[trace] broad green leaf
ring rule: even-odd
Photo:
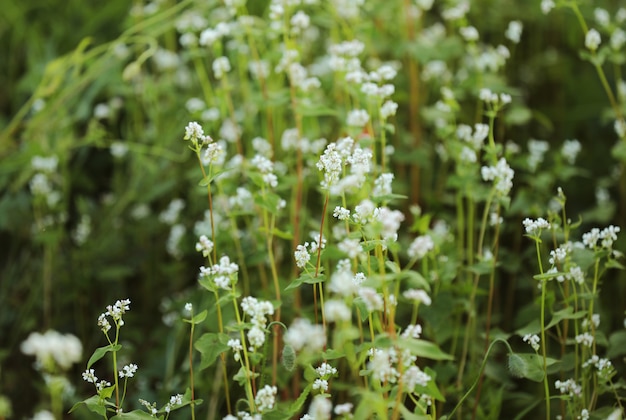
[[[542,382],[544,377],[543,358],[535,353],[512,353],[508,355],[508,364],[510,372],[513,376],[526,378],[536,382]],[[551,358],[547,358],[546,363],[546,367],[550,366],[559,361]]]
[[[96,349],[90,358],[87,364],[87,369],[91,368],[92,365],[99,360],[102,359],[107,352],[115,351],[119,351],[122,347],[121,343],[116,345],[110,345]]]
[[[95,395],[85,400],[78,402],[69,410],[69,414],[70,413],[74,412],[79,406],[83,404],[91,411],[105,418],[106,418],[106,408],[102,402],[100,396]]]
[[[205,333],[195,342],[194,346],[201,354],[201,362],[200,369],[204,369],[210,366],[214,363],[221,353],[226,352],[230,348],[227,344],[229,338],[226,334],[220,333]]]
[[[612,334],[609,339],[609,344],[606,357],[609,359],[613,359],[620,356],[626,355],[626,330],[621,330],[623,331],[618,331]]]
[[[190,320],[185,319],[184,322],[189,323],[195,324],[196,325],[201,323],[206,319],[208,311],[206,310],[203,311],[196,315]]]
[[[199,187],[200,186],[207,186],[217,177],[223,174],[232,170],[234,169],[230,168],[228,169],[224,169],[211,174],[205,177],[198,182]]]

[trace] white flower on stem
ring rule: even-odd
[[[394,173],[383,173],[375,180],[374,187],[372,194],[375,197],[379,197],[393,194],[392,193],[392,182],[394,178]]]
[[[135,364],[130,363],[132,364],[125,365],[119,372],[119,377],[122,378],[128,378],[133,377],[136,372],[137,372],[138,366]]]
[[[83,380],[89,383],[97,384],[98,378],[96,377],[94,369],[87,369],[89,370],[85,370],[82,374]]]
[[[397,233],[400,227],[401,223],[405,218],[404,214],[397,210],[392,210],[386,207],[381,207],[375,213],[376,219],[381,223],[381,236],[383,240],[395,242],[397,239],[398,235]]]
[[[323,349],[326,344],[326,338],[323,327],[320,325],[313,325],[307,318],[297,318],[292,323],[285,334],[284,339],[285,344],[292,346],[296,351],[305,350],[310,353],[314,353]]]
[[[369,115],[366,110],[360,109],[356,109],[358,110],[353,110],[349,112],[346,122],[348,126],[353,127],[364,127],[368,123],[369,119]]]
[[[277,388],[274,386],[266,385],[258,391],[255,397],[255,404],[260,412],[264,412],[270,410],[274,407],[277,393]]]
[[[466,26],[468,27],[463,27],[459,29],[459,31],[462,37],[468,42],[474,42],[478,40],[479,39],[479,35],[478,31],[475,27],[471,26]]]
[[[401,337],[406,338],[412,338],[416,339],[420,338],[422,332],[422,328],[421,325],[417,324],[413,325],[414,324],[411,324],[406,327],[406,329],[402,332]]]
[[[597,50],[601,42],[601,38],[600,33],[596,30],[592,28],[587,31],[585,38],[585,47],[591,51],[593,51],[592,52]]]
[[[495,166],[483,166],[481,169],[481,174],[484,181],[494,181],[494,186],[498,195],[502,197],[506,197],[513,187],[513,177],[516,173],[511,168],[505,158],[501,158]]]
[[[565,159],[569,164],[574,164],[577,157],[582,148],[580,142],[575,139],[573,140],[565,140],[561,149],[561,153]]]
[[[213,62],[212,66],[215,78],[219,80],[223,78],[225,74],[231,70],[231,66],[228,58],[224,56],[216,58]]]
[[[338,243],[338,249],[346,254],[351,259],[355,258],[363,252],[363,247],[362,249],[361,241],[357,238],[346,238]]]
[[[337,404],[334,408],[333,412],[337,415],[350,416],[353,408],[353,404],[348,402],[349,403]]]
[[[626,31],[620,28],[616,28],[611,35],[610,40],[610,44],[612,49],[616,51],[618,51],[622,48],[625,43],[626,45]]]
[[[386,349],[371,349],[368,354],[370,355],[370,360],[367,365],[368,370],[370,370],[373,378],[381,381],[385,381],[391,383],[396,383],[398,378],[400,375],[396,368],[393,366],[397,360],[397,355],[395,349],[391,348]]]
[[[318,420],[326,420],[331,418],[332,405],[331,401],[327,398],[321,395],[316,395],[318,396],[314,397],[309,407],[308,414],[311,419]]]
[[[567,394],[571,397],[577,396],[581,396],[582,391],[582,387],[575,382],[574,379],[569,378],[565,381],[561,381],[559,380],[555,381],[555,386],[561,394]]]
[[[311,258],[311,255],[307,249],[306,245],[297,245],[296,250],[295,252],[294,250],[294,257],[298,268],[304,268]]]
[[[380,109],[380,115],[383,120],[385,120],[392,116],[396,114],[398,108],[398,104],[392,100],[388,100],[383,103],[383,104]]]
[[[404,371],[400,380],[405,386],[408,392],[412,392],[417,384],[425,388],[428,384],[428,383],[432,378],[427,374],[421,370],[418,366],[412,365],[405,371]]]
[[[349,220],[350,216],[350,211],[344,207],[336,206],[333,212],[333,217],[337,218],[337,219],[342,221]]]
[[[549,222],[544,219],[540,217],[539,219],[534,220],[527,218],[523,220],[523,224],[525,228],[526,233],[530,235],[538,235],[542,229],[549,229],[551,226]]]
[[[350,309],[343,301],[334,299],[332,300],[327,300],[324,305],[325,312],[327,321],[330,322],[349,321],[351,318],[351,313]]]
[[[424,235],[416,237],[410,245],[407,251],[407,255],[412,259],[421,259],[425,257],[430,250],[434,249],[434,243],[432,239],[429,235]]]
[[[384,303],[383,298],[376,290],[370,287],[361,287],[358,292],[359,297],[362,299],[365,304],[368,311],[371,312],[378,311],[382,311],[384,307]]]
[[[432,302],[431,298],[426,291],[419,289],[409,289],[403,292],[403,296],[407,299],[414,301],[417,303],[422,303],[427,306],[430,306]]]
[[[227,343],[228,346],[232,349],[234,353],[234,357],[235,361],[239,361],[241,357],[240,352],[243,351],[243,347],[240,340],[238,339],[230,339]]]
[[[324,180],[322,183],[322,187],[326,188],[330,188],[330,186],[338,181],[343,167],[343,161],[337,149],[337,143],[331,143],[326,148],[316,165],[318,169],[324,173]]]
[[[319,379],[315,379],[312,385],[312,389],[316,390],[320,390],[325,393],[328,389],[329,385],[327,380],[318,378]]]
[[[195,247],[196,251],[201,252],[204,257],[208,257],[211,253],[213,250],[214,245],[212,241],[208,239],[206,235],[201,235]]]
[[[529,344],[533,349],[533,350],[538,351],[540,347],[539,342],[540,344],[540,339],[538,335],[534,334],[527,334],[523,336],[523,341]]]
[[[508,26],[505,32],[505,37],[512,41],[513,43],[517,44],[520,42],[521,36],[523,29],[523,23],[517,20],[509,22]]]
[[[204,135],[204,132],[201,126],[196,122],[189,122],[185,129],[184,140],[189,140],[195,145],[201,145],[207,142],[210,137]]]
[[[587,332],[586,332],[576,336],[575,339],[576,343],[581,344],[587,347],[591,347],[593,345],[594,339],[593,335]]]
[[[541,3],[541,9],[544,14],[547,14],[556,6],[553,0],[542,0]]]

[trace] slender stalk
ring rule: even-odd
[[[194,385],[193,362],[193,344],[194,330],[195,324],[193,321],[193,311],[191,317],[192,320],[190,329],[189,348],[189,363],[190,379],[191,401],[191,414],[192,420],[195,420],[195,390]]]

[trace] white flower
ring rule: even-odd
[[[422,371],[418,366],[412,365],[402,374],[401,381],[406,387],[409,392],[412,392],[416,385],[419,385],[423,387],[426,387],[428,383],[432,378],[427,374]]]
[[[596,51],[599,46],[601,42],[601,37],[598,31],[592,28],[587,31],[585,38],[585,47],[591,51]]]
[[[499,196],[507,196],[509,193],[513,185],[512,180],[514,176],[514,171],[508,164],[505,158],[501,158],[495,166],[483,166],[481,169],[481,174],[484,181],[494,181],[494,187]]]
[[[575,382],[574,379],[568,379],[565,381],[561,381],[559,380],[555,381],[555,386],[561,394],[569,394],[570,397],[576,396],[580,396],[582,391],[582,387]]]
[[[310,353],[314,353],[322,350],[326,344],[326,338],[323,327],[320,325],[313,325],[307,318],[298,318],[294,320],[284,336],[284,343],[291,346],[297,351],[304,350]]]
[[[327,322],[347,321],[351,319],[351,312],[347,305],[343,301],[339,300],[327,300],[324,305]]]
[[[403,296],[408,299],[416,302],[420,302],[427,306],[431,305],[432,301],[430,297],[426,291],[419,289],[409,289],[403,292]]]
[[[294,253],[294,257],[298,268],[304,268],[309,261],[310,261],[311,255],[307,249],[306,245],[297,245],[296,250]]]
[[[516,44],[520,42],[521,36],[523,29],[523,25],[521,21],[516,20],[514,21],[510,21],[506,30],[505,35],[511,41]]]
[[[552,226],[545,219],[541,218],[534,220],[527,218],[523,220],[523,224],[525,228],[526,233],[530,235],[536,235],[543,229],[548,229]]]
[[[355,127],[364,127],[368,123],[369,119],[369,115],[366,110],[360,109],[356,109],[358,110],[353,110],[349,112],[348,116],[346,121],[348,126]]]
[[[398,104],[392,100],[388,100],[381,106],[380,110],[380,114],[382,119],[385,120],[391,116],[395,115],[398,108]]]
[[[555,6],[555,4],[553,0],[542,0],[541,3],[541,9],[544,14],[548,14]]]
[[[130,363],[132,364],[125,365],[119,372],[119,377],[122,378],[126,377],[127,378],[133,377],[139,367],[135,364]]]
[[[71,365],[80,361],[82,354],[82,345],[78,338],[71,334],[62,334],[54,330],[50,330],[43,334],[37,332],[31,333],[27,339],[21,343],[20,350],[27,355],[32,355],[36,357],[37,364],[45,369],[55,369],[49,364],[52,363],[63,370],[69,369]]]
[[[258,410],[262,412],[270,410],[274,407],[277,392],[277,388],[274,386],[266,385],[256,393],[255,402]]]
[[[574,340],[579,344],[581,344],[588,347],[591,347],[594,341],[594,337],[589,333],[585,332],[585,333],[577,335]]]
[[[407,251],[408,256],[412,259],[421,259],[425,257],[428,252],[434,248],[434,243],[432,239],[429,235],[423,235],[415,238],[409,247]]]
[[[540,340],[539,336],[535,334],[531,335],[532,334],[527,334],[523,337],[523,341],[529,344],[533,349],[533,350],[538,351],[540,347],[539,345],[540,341]]]
[[[383,298],[375,289],[368,287],[361,287],[358,292],[359,296],[365,304],[369,312],[378,311],[382,311],[384,306]]]
[[[321,395],[317,395],[313,400],[309,408],[308,414],[311,419],[318,420],[323,420],[330,419],[331,417],[332,404],[329,399]]]
[[[223,78],[223,76],[231,70],[231,66],[228,58],[224,56],[214,59],[212,66],[215,78],[219,80]]]

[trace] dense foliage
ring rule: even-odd
[[[626,394],[626,294],[620,226],[626,226],[626,81],[621,78],[626,50],[626,9],[614,1],[557,0],[529,1],[443,0],[156,0],[152,2],[16,2],[0,9],[1,80],[0,118],[0,418],[332,418],[479,418],[621,418]]]

